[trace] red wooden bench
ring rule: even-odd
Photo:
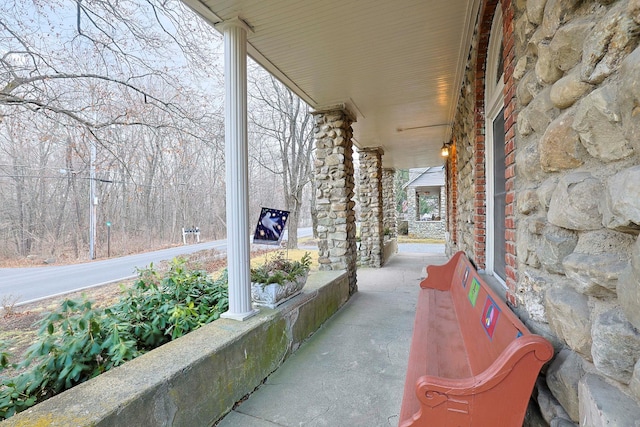
[[[532,334],[480,277],[463,252],[457,252],[446,265],[427,267],[428,277],[421,282],[399,423],[400,427],[429,426],[433,427],[460,426],[522,426],[524,417],[534,384],[542,366],[552,358],[554,351],[550,343],[542,337]]]

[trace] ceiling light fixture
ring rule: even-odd
[[[450,152],[448,144],[444,143],[443,144],[440,150],[441,156],[445,158],[449,157]]]

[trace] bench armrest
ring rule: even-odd
[[[437,395],[458,396],[476,395],[492,389],[516,369],[521,376],[523,370],[534,372],[536,378],[542,366],[553,357],[554,351],[549,342],[537,335],[528,335],[519,338],[511,343],[489,368],[478,375],[472,377],[459,379],[450,379],[426,375],[419,377],[416,382],[416,392],[421,403],[433,407]],[[524,364],[519,363],[528,355],[532,357]]]
[[[477,375],[469,378],[451,379],[426,375],[419,377],[416,382],[416,392],[421,408],[409,418],[401,419],[400,427],[437,426],[452,426],[521,425],[530,395],[542,365],[553,357],[553,347],[541,337],[534,335],[526,335],[513,341],[488,369]],[[508,411],[500,410],[509,407]]]
[[[431,265],[427,266],[427,276],[420,284],[421,288],[427,289],[428,288],[445,291],[449,290],[451,285],[453,276],[460,257],[464,255],[464,252],[460,251],[453,255],[448,262],[442,265]]]

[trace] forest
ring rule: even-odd
[[[223,56],[221,36],[178,0],[6,0],[0,3],[0,262],[31,257],[77,260],[106,257],[106,237],[110,235],[111,256],[182,243],[182,228],[198,227],[204,240],[225,238],[225,177],[223,109]],[[299,213],[312,211],[313,123],[308,106],[262,69],[250,62],[249,69],[250,219],[257,218],[261,205],[291,211],[288,229],[294,237],[299,218],[307,219],[299,225],[311,226],[310,215]],[[296,246],[295,236],[288,244]]]

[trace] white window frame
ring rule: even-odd
[[[493,201],[494,195],[495,178],[493,167],[494,155],[493,132],[493,122],[504,106],[504,98],[503,94],[504,84],[504,74],[497,76],[499,59],[503,38],[503,21],[501,5],[498,2],[492,23],[487,56],[485,80],[485,149],[486,197],[486,222],[485,227],[486,233],[485,246],[486,264],[486,272],[492,275],[506,288],[506,284],[503,279],[494,272],[495,259],[494,246],[495,224],[494,220],[495,208]]]

